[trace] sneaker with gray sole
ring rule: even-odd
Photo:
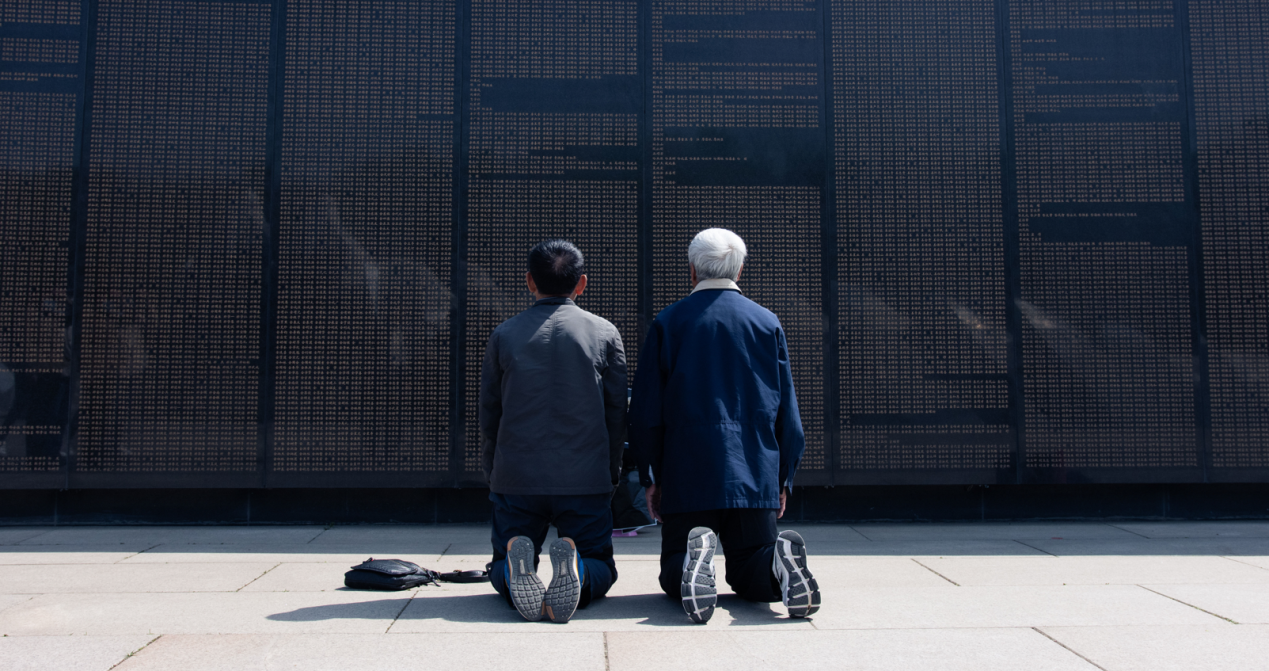
[[[776,545],[775,557],[773,563],[773,572],[779,580],[781,586],[782,602],[787,608],[790,617],[806,617],[818,611],[820,607],[820,594],[817,583],[807,566],[805,542],[797,532],[789,530],[780,533]]]
[[[581,582],[578,564],[579,560],[574,541],[566,537],[555,540],[550,549],[550,553],[553,566],[553,578],[545,593],[543,608],[546,616],[554,622],[565,623],[569,621],[577,609],[581,591]]]
[[[718,537],[711,529],[704,527],[695,527],[689,534],[687,544],[687,560],[681,580],[682,607],[693,622],[704,624],[711,618],[717,602],[717,592],[715,578],[714,556],[717,548]]]
[[[535,562],[536,556],[534,543],[526,537],[516,536],[508,542],[506,559],[509,573],[507,583],[512,602],[523,617],[530,621],[540,621],[543,616],[544,587],[536,572]]]

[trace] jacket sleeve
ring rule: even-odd
[[[627,417],[627,367],[623,344],[619,333],[615,332],[607,345],[606,368],[602,376],[605,411],[605,421],[610,443],[610,469],[611,479],[615,487],[619,480],[624,455]]]
[[[482,366],[480,384],[478,420],[482,447],[482,465],[487,481],[491,482],[498,431],[503,411],[501,395],[502,383],[502,371],[499,364],[497,349],[497,332],[491,335],[487,344]]]
[[[665,378],[660,366],[663,335],[659,323],[654,320],[639,355],[639,363],[631,394],[629,418],[629,435],[630,448],[639,468],[640,480],[644,487],[660,481],[663,456],[665,428],[663,414],[663,398]]]
[[[778,357],[780,388],[780,405],[776,416],[775,431],[780,453],[780,465],[779,482],[781,487],[792,487],[792,482],[805,448],[805,439],[793,383],[791,364],[784,332],[782,328],[778,330]]]

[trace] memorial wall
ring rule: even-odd
[[[475,403],[481,356],[491,329],[532,302],[523,282],[526,250],[544,237],[567,237],[586,253],[591,285],[578,303],[618,325],[632,370],[651,317],[689,292],[685,247],[699,229],[721,225],[744,236],[750,251],[740,286],[783,321],[808,442],[800,485],[1269,482],[1269,0],[373,0],[0,0],[0,488],[436,487],[481,485]]]

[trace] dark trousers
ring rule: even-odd
[[[558,495],[504,495],[491,492],[490,499],[494,504],[492,529],[493,563],[490,573],[492,586],[511,604],[506,581],[506,554],[508,542],[516,536],[524,536],[533,542],[536,555],[540,555],[550,525],[554,524],[560,537],[571,538],[576,545],[583,582],[578,608],[584,608],[594,599],[605,595],[618,577],[613,557],[611,499],[609,494],[569,496]],[[543,582],[549,585],[551,573],[542,574]],[[535,569],[541,558],[535,557]]]
[[[681,583],[688,535],[694,527],[703,526],[711,529],[717,534],[726,557],[726,582],[739,597],[755,602],[773,602],[782,600],[779,582],[772,570],[772,566],[778,534],[776,524],[777,509],[723,509],[663,515],[663,520],[660,583],[663,590],[674,599],[681,598]]]

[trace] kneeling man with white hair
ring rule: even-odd
[[[692,293],[658,313],[641,349],[629,414],[629,442],[638,462],[651,514],[664,522],[660,580],[663,591],[679,600],[692,621],[703,624],[712,616],[717,600],[713,557],[720,541],[727,554],[727,582],[741,598],[762,602],[783,601],[791,617],[806,617],[820,609],[819,587],[807,567],[804,539],[794,531],[777,532],[776,521],[784,512],[789,488],[804,450],[804,436],[796,400],[785,334],[775,314],[743,296],[737,283],[746,254],[745,243],[732,231],[714,228],[700,232],[687,249]]]

